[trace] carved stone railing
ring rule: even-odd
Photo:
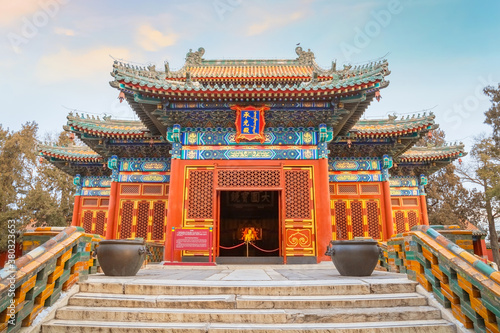
[[[7,262],[4,269],[0,270],[0,332],[16,332],[22,327],[30,326],[37,315],[46,307],[52,306],[58,299],[62,291],[66,291],[77,282],[86,280],[89,273],[96,273],[98,264],[94,256],[96,245],[103,237],[85,233],[82,227],[70,227],[66,228],[48,227],[25,232],[23,237],[26,247],[31,250],[15,260],[14,264]]]
[[[430,226],[418,226],[412,231],[397,235],[388,241],[386,251],[380,258],[380,266],[386,265],[389,271],[404,273],[411,279],[416,281],[435,296],[436,300],[446,308],[451,308],[453,315],[467,328],[472,328],[477,332],[500,332],[500,273],[485,263],[479,258],[453,242]],[[461,245],[468,248],[468,242],[462,242]],[[454,233],[449,228],[446,233]]]

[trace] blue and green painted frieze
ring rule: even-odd
[[[85,176],[83,177],[82,178],[82,187],[87,188],[107,188],[111,187],[111,179],[110,177],[102,176]]]
[[[382,175],[380,174],[369,174],[353,173],[349,173],[345,172],[347,173],[334,174],[330,174],[329,177],[329,182],[378,182],[382,181]]]
[[[144,183],[166,183],[170,182],[170,175],[156,174],[120,174],[119,177],[119,182],[123,182]]]
[[[378,158],[329,158],[329,170],[332,171],[374,171],[381,170],[380,159]]]
[[[120,161],[120,171],[131,172],[166,172],[170,171],[171,162],[169,158],[121,158]]]
[[[110,194],[110,189],[101,189],[89,188],[85,188],[81,191],[81,195],[84,196],[109,196]]]
[[[254,146],[250,146],[238,148],[232,147],[227,147],[232,149],[224,149],[225,147],[215,146],[217,147],[205,147],[201,149],[188,149],[188,147],[184,147],[181,153],[181,158],[187,160],[269,160],[311,160],[318,159],[318,150],[314,147],[307,149],[301,149],[305,146],[285,147],[277,146],[274,148],[262,149],[258,149]]]
[[[239,145],[235,140],[236,132],[233,128],[215,128],[211,129],[207,128],[183,128],[181,135],[181,143],[184,145],[196,145],[201,146],[205,145],[209,146],[214,145]],[[264,131],[265,140],[262,145],[318,145],[318,139],[317,130],[312,127],[310,128],[269,128]],[[257,142],[245,142],[244,145],[259,145],[262,143],[255,141]]]
[[[392,176],[389,180],[391,196],[416,196],[421,194],[419,187],[419,181],[417,177],[413,176]]]

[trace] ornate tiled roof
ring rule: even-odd
[[[45,145],[39,145],[38,150],[40,155],[47,158],[54,158],[59,160],[72,161],[92,162],[103,163],[104,159],[98,154],[89,148],[85,146],[75,146],[65,147]]]
[[[398,158],[400,162],[412,162],[435,161],[455,159],[466,155],[463,144],[456,144],[452,145],[438,147],[414,147],[408,150]]]
[[[68,125],[67,127],[70,131],[89,134],[93,136],[119,138],[143,138],[149,135],[149,131],[145,127],[140,121],[116,120],[112,119],[109,117],[103,117],[103,119],[88,116],[86,117],[82,114],[81,116],[70,113],[67,118],[68,120]]]
[[[353,132],[358,136],[378,137],[397,136],[405,135],[421,131],[425,132],[437,128],[434,122],[435,117],[432,113],[427,116],[424,112],[423,116],[419,115],[411,117],[403,117],[399,119],[395,116],[391,116],[387,119],[367,120],[359,120],[350,131]]]
[[[144,67],[134,66],[115,61],[112,74],[115,79],[111,84],[116,88],[151,93],[159,95],[179,95],[185,92],[193,92],[206,94],[253,93],[262,95],[286,92],[297,93],[321,93],[328,92],[332,94],[350,93],[360,90],[374,87],[381,88],[385,86],[384,77],[389,74],[387,60],[356,67],[346,66],[341,70],[337,70],[334,63],[331,69],[326,70],[319,67],[314,60],[314,54],[309,51],[303,51],[300,47],[296,49],[299,58],[292,60],[206,60],[202,58],[204,51],[201,47],[197,52],[188,52],[185,65],[178,71],[170,71],[167,64],[165,71],[157,71],[154,66]]]

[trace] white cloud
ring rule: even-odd
[[[144,50],[149,51],[157,51],[165,47],[173,45],[178,41],[178,35],[172,32],[165,34],[155,29],[149,25],[141,25],[138,30],[136,37],[136,41]]]
[[[130,58],[130,51],[125,48],[102,47],[86,50],[70,50],[63,48],[58,52],[42,57],[38,63],[36,69],[36,76],[41,82],[50,83],[72,80],[79,80],[91,78],[102,75],[104,73],[108,74],[112,68],[113,59],[109,57],[112,55],[117,58]]]
[[[54,33],[56,33],[58,35],[71,36],[75,36],[75,31],[73,30],[61,27],[55,27],[54,29]]]

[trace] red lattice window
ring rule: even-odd
[[[310,219],[311,217],[310,183],[309,178],[309,170],[287,170],[285,173],[285,218],[290,219]]]
[[[353,233],[353,237],[364,237],[363,230],[363,221],[362,202],[360,201],[352,201],[351,204],[351,220]]]
[[[378,203],[375,201],[367,201],[366,203],[367,215],[368,231],[369,237],[373,238],[374,239],[380,239],[379,211],[378,207]]]
[[[164,224],[166,213],[165,206],[165,202],[162,201],[158,201],[153,203],[153,210],[152,233],[152,239],[155,240],[163,240],[164,232]]]
[[[93,212],[91,211],[86,211],[84,212],[83,221],[83,227],[86,233],[90,233],[92,232],[92,228]]]
[[[122,208],[121,224],[120,229],[120,238],[123,239],[130,238],[132,234],[132,225],[134,209],[134,204],[132,201],[128,201],[123,203]]]
[[[337,233],[336,238],[338,240],[344,239],[348,239],[347,226],[347,206],[345,201],[339,200],[335,202],[335,221]]]
[[[403,206],[417,206],[418,204],[417,198],[404,198],[402,199],[403,203]]]
[[[405,232],[404,214],[402,211],[398,211],[395,213],[396,231],[398,234],[401,233]]]
[[[128,195],[135,194],[139,194],[140,192],[140,185],[136,184],[137,185],[122,185],[121,188],[121,194]]]
[[[329,185],[329,193],[331,194],[335,194],[335,185]]]
[[[101,211],[100,211],[96,214],[95,233],[104,236],[104,228],[105,224],[106,216],[105,212]]]
[[[136,228],[136,237],[147,239],[147,232],[149,213],[149,208],[150,202],[148,201],[140,201],[138,204]]]
[[[165,193],[168,197],[169,193],[169,188],[170,190],[169,185],[165,185]]]
[[[391,202],[392,206],[400,206],[400,203],[399,198],[391,198]]]
[[[188,197],[187,218],[192,219],[213,219],[213,170],[192,170],[189,172],[188,189]]]
[[[280,170],[218,170],[217,175],[218,177],[217,184],[219,188],[229,188],[250,187],[271,188],[280,187]]]
[[[92,207],[98,206],[98,199],[96,198],[85,198],[84,197],[82,206],[94,206]]]
[[[361,194],[378,194],[380,193],[378,184],[365,184],[367,185],[362,184],[361,187]]]
[[[100,206],[103,207],[108,207],[109,205],[109,199],[101,199],[101,201]]]
[[[357,185],[338,185],[338,194],[356,194],[358,193],[357,189]]]
[[[145,195],[162,195],[163,186],[161,185],[143,185],[143,192],[141,192]]]
[[[418,225],[418,216],[416,211],[409,211],[407,214],[408,218],[408,222],[410,230],[411,230],[411,228]]]

